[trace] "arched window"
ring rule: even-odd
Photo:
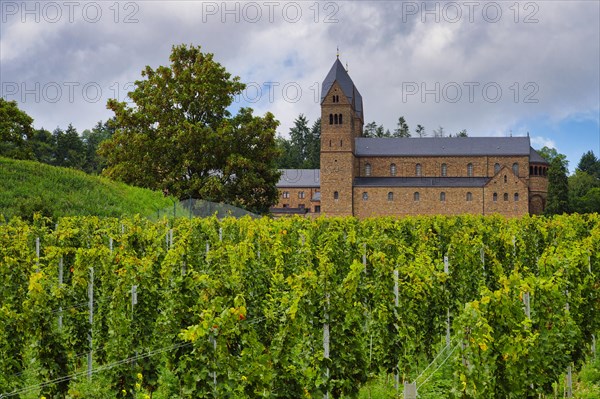
[[[500,164],[499,163],[495,163],[494,168],[494,174],[500,173],[499,172],[501,168]]]
[[[338,124],[338,114],[334,114],[334,124]]]
[[[340,140],[340,147],[343,147],[343,140]]]
[[[539,173],[539,171],[538,166],[535,166],[534,169],[534,175],[536,175],[536,177]]]
[[[532,166],[530,166],[530,175],[534,175],[534,167]]]
[[[513,163],[512,167],[513,173],[517,176],[519,176],[519,164],[517,163]]]
[[[338,191],[334,191],[334,195],[333,193],[334,200],[338,200],[339,199],[339,195]]]
[[[519,201],[519,195],[518,193],[514,193],[514,200],[515,202]]]
[[[508,201],[508,193],[504,193],[503,198],[504,201]]]
[[[370,163],[366,163],[365,166],[365,176],[371,176],[371,165]]]
[[[496,202],[497,202],[498,198],[498,194],[497,193],[493,193],[493,201]]]
[[[466,201],[472,201],[472,194],[471,192],[467,192],[466,197]]]
[[[467,166],[467,175],[468,177],[472,177],[473,175],[473,164],[471,163],[470,162]]]
[[[333,124],[333,114],[330,114],[329,117],[329,123],[330,125]]]
[[[366,201],[368,200],[368,194],[367,192],[363,192],[362,197],[363,200]]]
[[[419,192],[414,192],[414,193],[413,197],[414,201],[418,201],[420,200],[420,196]]]
[[[332,145],[332,140],[329,140],[329,147],[333,146]]]
[[[441,168],[441,175],[442,177],[446,177],[447,175],[447,165],[446,163],[442,163]]]
[[[393,197],[393,192],[388,192],[387,199],[388,197],[388,201],[393,201],[394,197],[393,199],[394,195]]]
[[[390,175],[392,176],[396,176],[397,172],[397,168],[395,163],[392,163],[390,166]]]
[[[416,164],[415,173],[417,177],[420,177],[422,173],[422,168],[420,163],[418,163]]]
[[[508,176],[504,175],[504,183],[507,183],[507,177]]]
[[[446,199],[446,194],[445,192],[441,192],[440,195],[440,201],[445,201]]]
[[[342,114],[339,114],[339,124],[342,124]]]

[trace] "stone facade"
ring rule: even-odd
[[[323,83],[321,103],[321,169],[316,171],[306,170],[286,170],[279,185],[280,201],[272,210],[275,215],[289,213],[290,208],[308,209],[313,215],[320,213],[329,216],[355,216],[361,218],[381,216],[481,214],[499,214],[511,217],[543,213],[547,195],[547,162],[532,149],[528,137],[482,138],[422,138],[366,139],[361,137],[364,123],[362,97],[337,59]],[[290,175],[318,175],[321,179],[304,181],[298,178],[290,187]],[[309,201],[299,197],[302,191],[313,198],[312,205],[308,208]]]
[[[281,208],[304,209],[308,212],[319,213],[320,211],[320,200],[315,199],[315,196],[320,192],[320,188],[308,187],[300,187],[302,188],[294,187],[279,187],[280,200],[279,203]]]

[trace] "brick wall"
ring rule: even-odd
[[[315,206],[320,206],[320,201],[311,201],[315,193],[319,192],[319,188],[310,187],[294,188],[279,187],[279,199],[276,208],[282,208],[286,207],[293,208],[299,208],[303,204],[305,208],[310,210],[310,212],[315,212]],[[300,192],[304,194],[304,198],[301,198]],[[284,197],[284,193],[287,193],[287,198]]]
[[[486,186],[484,192],[484,214],[489,214],[498,213],[506,216],[515,217],[526,215],[529,211],[529,191],[525,179],[517,178],[512,172],[512,168],[504,167],[498,175],[490,180]]]
[[[512,169],[512,165],[516,162],[519,166],[519,176],[523,178],[529,177],[529,168],[528,157],[493,157],[482,156],[478,157],[361,157],[358,162],[359,164],[360,176],[365,176],[365,168],[367,163],[371,165],[371,176],[391,176],[391,164],[396,164],[396,176],[401,177],[412,177],[416,176],[416,165],[421,164],[421,176],[428,177],[442,177],[442,164],[446,164],[448,177],[468,177],[468,165],[470,162],[473,166],[473,177],[490,177],[495,175],[495,164],[498,163],[501,167],[508,167]]]
[[[390,187],[354,187],[355,201],[355,215],[359,218],[382,216],[431,215],[435,214],[448,215],[471,214],[481,214],[483,210],[483,202],[484,188],[458,188]],[[471,200],[467,201],[467,193],[471,193]],[[366,191],[368,199],[364,200],[363,195]],[[441,193],[445,193],[445,199],[441,200]],[[393,196],[391,200],[387,195],[391,192]],[[415,198],[415,192],[419,192],[417,201]]]
[[[321,180],[321,195],[322,201],[321,212],[329,216],[353,216],[353,209],[352,186],[355,174],[358,170],[356,159],[354,155],[354,137],[359,136],[362,132],[361,126],[362,122],[357,116],[337,82],[335,82],[326,96],[321,106],[321,153],[320,157],[321,169],[320,176]],[[338,124],[330,123],[330,115],[338,115]],[[339,115],[343,117],[339,124]],[[334,101],[334,96],[339,101]],[[334,198],[337,191],[337,199]]]

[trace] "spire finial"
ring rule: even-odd
[[[336,55],[337,59],[339,59],[339,46],[337,46],[337,50]]]
[[[346,62],[346,72],[348,72],[348,62]]]

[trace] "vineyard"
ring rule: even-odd
[[[550,398],[556,383],[577,370],[595,351],[595,335],[600,329],[600,216],[574,215],[551,218],[439,217],[392,219],[249,219],[183,218],[153,222],[141,218],[117,219],[78,217],[60,219],[57,225],[41,217],[28,224],[17,220],[0,223],[0,382],[0,398],[320,398],[354,398],[368,381],[385,374],[401,395],[405,382],[420,390],[427,384],[427,371],[442,365],[451,368],[452,384],[443,398]]]

